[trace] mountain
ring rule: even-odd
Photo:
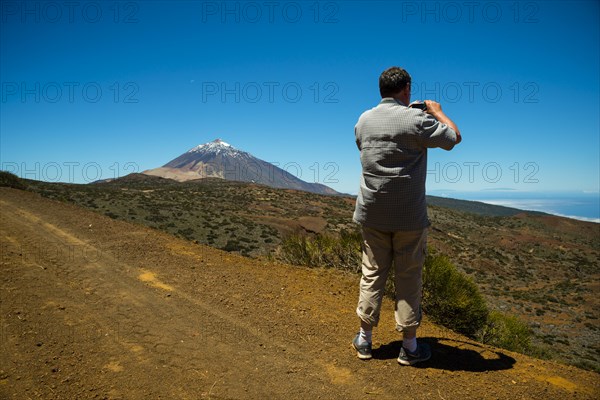
[[[315,183],[309,183],[270,163],[257,158],[247,152],[239,150],[219,138],[211,142],[196,146],[161,167],[144,171],[142,174],[172,179],[181,182],[206,178],[219,178],[227,180],[257,183],[276,188],[301,190],[313,193],[335,195],[340,194],[326,185]]]
[[[500,216],[507,217],[525,213],[531,215],[550,215],[546,213],[537,211],[530,211],[509,207],[485,203],[479,201],[465,200],[427,195],[427,204],[431,206],[437,206],[485,216]]]

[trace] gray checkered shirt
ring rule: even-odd
[[[426,206],[425,187],[427,168],[427,148],[442,148],[450,151],[456,143],[457,137],[453,129],[420,110],[407,107],[401,102],[392,98],[384,98],[376,107],[363,113],[355,126],[355,135],[362,166],[360,185],[353,219],[362,225],[384,231],[406,231],[423,229],[429,225]]]

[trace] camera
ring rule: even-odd
[[[416,101],[412,103],[407,106],[411,108],[416,108],[422,110],[422,111],[426,111],[427,110],[427,106],[424,102],[420,101]]]

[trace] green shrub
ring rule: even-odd
[[[595,373],[600,373],[600,368],[594,363],[590,361],[586,360],[577,360],[579,361],[575,361],[574,365],[579,368],[587,370],[597,372]]]
[[[356,271],[360,268],[361,250],[361,236],[360,232],[343,230],[338,235],[328,234],[319,234],[311,236],[303,234],[292,234],[283,239],[279,252],[279,257],[284,261],[293,264],[314,267],[332,267],[347,270]]]
[[[424,312],[435,322],[484,343],[514,351],[531,354],[538,352],[530,343],[531,330],[516,317],[493,311],[489,312],[485,299],[472,279],[460,271],[444,256],[430,254],[426,258],[423,270],[423,299],[422,304]],[[292,264],[316,267],[332,267],[359,272],[361,263],[361,236],[359,231],[350,232],[343,231],[338,235],[317,234],[312,236],[297,234],[286,237],[279,249],[278,258]],[[386,287],[386,295],[394,299],[394,269],[392,268]]]
[[[513,351],[525,354],[530,353],[532,349],[531,342],[531,331],[529,327],[515,316],[502,313],[493,310],[489,315],[485,324],[475,336],[480,342]]]
[[[422,303],[425,313],[438,323],[456,331],[472,337],[485,325],[488,315],[488,309],[484,298],[471,278],[462,273],[444,256],[435,256],[427,255],[423,271],[423,299]]]
[[[5,187],[9,187],[19,189],[26,189],[26,186],[20,178],[14,174],[6,171],[0,171],[0,187],[4,186]]]
[[[247,250],[245,246],[241,245],[237,239],[229,239],[226,244],[225,246],[221,247],[221,251],[222,250],[229,252],[240,252],[246,250]]]

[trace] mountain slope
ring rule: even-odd
[[[478,201],[454,199],[455,198],[442,197],[427,195],[427,204],[430,206],[437,206],[485,216],[490,216],[507,217],[525,213],[531,215],[550,215],[546,213],[535,211],[527,211],[515,208],[491,204]]]
[[[263,184],[271,187],[306,191],[314,193],[335,195],[337,192],[325,185],[306,182],[284,170],[272,164],[257,158],[246,152],[237,149],[217,138],[215,141],[194,147],[181,155],[170,161],[162,167],[143,171],[143,174],[163,177],[181,182],[198,179],[209,178],[219,178],[229,180]]]
[[[484,216],[439,206],[429,205],[429,214],[432,224],[428,244],[430,248],[447,255],[463,271],[474,279],[494,309],[517,315],[529,323],[535,334],[535,345],[551,347],[553,356],[560,360],[600,371],[598,321],[600,317],[597,293],[600,280],[600,224],[546,215],[535,215],[525,212],[510,216]],[[45,197],[76,203],[111,217],[150,226],[195,242],[250,256],[275,255],[285,236],[295,232],[334,234],[343,230],[355,230],[352,215],[354,199],[344,196],[323,196],[307,192],[275,189],[265,186],[213,178],[182,182],[139,174],[96,185],[73,185],[22,180],[21,184]]]
[[[84,399],[101,398],[145,398],[297,399],[312,398],[341,399],[460,399],[591,399],[598,398],[597,374],[485,346],[424,321],[419,334],[433,348],[433,359],[415,368],[398,366],[396,359],[401,344],[393,317],[393,303],[385,298],[380,325],[375,335],[374,359],[366,363],[357,359],[349,344],[357,326],[355,311],[356,277],[333,270],[299,268],[263,260],[253,260],[195,244],[145,227],[111,219],[76,206],[53,201],[18,189],[0,188],[0,247],[2,251],[2,350],[0,354],[0,398]]]

